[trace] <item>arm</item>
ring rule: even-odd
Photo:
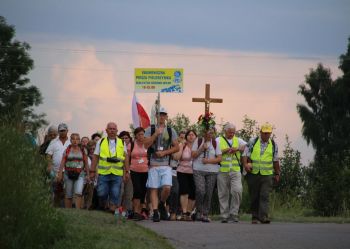
[[[274,174],[274,179],[276,182],[277,184],[280,180],[280,176],[281,170],[280,166],[279,161],[275,161],[273,162]]]
[[[208,149],[208,147],[206,143],[202,143],[197,150],[193,150],[192,153],[192,158],[198,158],[198,156],[202,153],[207,149]],[[196,139],[195,144],[197,141]]]
[[[214,158],[203,158],[202,162],[205,164],[219,164],[217,163],[221,162],[222,158],[222,155],[218,155]]]
[[[173,140],[172,143],[172,147],[166,150],[160,151],[158,151],[155,153],[157,157],[162,157],[173,154],[174,153],[179,151],[179,145],[177,141],[178,140]]]
[[[66,163],[66,161],[65,152],[62,157],[61,163],[57,174],[57,181],[60,182],[62,181],[63,177],[63,169]]]
[[[172,156],[174,160],[180,160],[182,155],[183,151],[185,145],[182,143],[180,143],[179,146],[179,151],[173,154]]]
[[[123,178],[124,182],[128,181],[128,180],[130,176],[129,173],[130,175],[130,169],[129,165],[130,165],[129,159],[129,155],[127,152],[125,155],[124,168],[123,166],[124,171]]]
[[[150,135],[152,136],[146,137],[145,136],[144,143],[145,148],[149,148],[156,140],[158,136],[159,135],[163,133],[164,127],[159,128],[155,129],[155,130],[154,134]]]
[[[90,171],[89,170],[90,177],[91,179],[95,178],[96,168],[97,164],[99,160],[99,155],[96,155],[94,154],[92,159]]]

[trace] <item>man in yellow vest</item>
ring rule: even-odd
[[[278,148],[274,141],[270,139],[272,131],[272,125],[266,123],[261,126],[260,137],[254,138],[250,140],[243,154],[243,164],[247,174],[246,178],[247,180],[251,202],[252,224],[257,224],[259,220],[263,224],[269,224],[270,220],[268,216],[269,206],[269,195],[272,189],[274,180],[277,184],[280,179],[280,173],[281,171],[278,156]]]
[[[238,216],[239,208],[241,203],[242,197],[242,193],[241,168],[241,154],[244,150],[246,145],[245,141],[235,136],[236,129],[235,125],[231,123],[227,123],[224,127],[224,136],[220,136],[216,138],[216,142],[220,148],[222,153],[222,160],[220,164],[220,168],[217,177],[217,181],[218,193],[220,208],[220,213],[222,217],[222,223],[235,222],[239,222]],[[231,203],[230,200],[230,194],[231,196]]]
[[[97,166],[98,172],[97,194],[99,199],[100,207],[105,209],[108,205],[107,201],[109,198],[109,210],[114,212],[118,206],[118,201],[120,193],[120,189],[122,181],[126,181],[129,177],[129,162],[127,154],[127,150],[122,140],[117,137],[117,126],[113,121],[107,124],[106,132],[108,137],[100,139],[96,145],[90,171],[90,177],[94,179]]]

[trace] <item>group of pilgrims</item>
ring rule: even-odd
[[[239,210],[242,199],[242,177],[246,177],[251,203],[252,224],[267,224],[271,222],[268,215],[269,195],[274,181],[279,181],[280,171],[277,146],[271,138],[272,126],[268,123],[261,126],[260,135],[247,141],[235,136],[236,126],[232,123],[225,123],[222,135],[216,137],[215,123],[211,113],[205,113],[200,120],[200,134],[191,129],[183,130],[178,133],[171,127],[167,125],[168,114],[164,107],[160,107],[156,125],[152,125],[147,128],[138,127],[133,130],[132,135],[127,131],[118,132],[116,122],[108,122],[106,128],[106,136],[96,133],[89,137],[82,137],[77,133],[71,133],[68,137],[68,126],[64,123],[49,128],[46,138],[40,149],[48,160],[47,172],[51,179],[52,199],[56,207],[96,209],[114,213],[119,212],[128,219],[137,221],[150,220],[157,222],[162,220],[179,221],[192,221],[211,222],[210,215],[213,192],[217,189],[222,223],[239,223]]]

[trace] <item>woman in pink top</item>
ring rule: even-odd
[[[185,143],[180,143],[180,150],[172,156],[175,160],[179,160],[179,164],[177,168],[177,177],[179,185],[180,205],[181,203],[182,213],[181,220],[188,221],[192,221],[190,214],[194,206],[195,202],[195,186],[193,176],[192,160],[191,151],[192,145],[197,136],[196,132],[193,130],[189,130],[185,135]]]
[[[145,130],[141,127],[139,127],[134,130],[134,134],[135,140],[131,147],[131,152],[129,152],[130,158],[131,158],[130,163],[131,178],[133,186],[133,202],[134,220],[141,220],[145,218],[145,214],[141,214],[141,205],[145,203],[145,196],[147,191],[146,184],[148,177],[148,165],[147,150],[148,148],[144,146],[144,136]]]

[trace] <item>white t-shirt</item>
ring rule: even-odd
[[[109,149],[111,154],[114,154],[115,153],[117,144],[116,143],[117,140],[115,139],[109,139]],[[94,151],[94,155],[100,155],[100,144],[102,140],[101,138],[97,143]],[[126,156],[127,153],[127,147],[124,143],[124,150]],[[106,138],[105,138],[103,139],[108,139]]]
[[[71,144],[69,139],[66,140],[64,144],[63,144],[59,138],[60,137],[58,137],[53,140],[50,143],[45,153],[52,156],[53,169],[55,173],[57,173],[59,169],[64,152],[70,144]]]
[[[247,144],[243,139],[239,138],[238,137],[239,148],[240,150],[243,149],[246,144]],[[218,144],[220,148],[220,137],[217,137],[216,140],[217,146]],[[227,139],[226,137],[226,139],[232,147],[233,139]],[[227,144],[225,140],[224,142],[226,144]]]
[[[204,152],[202,152],[197,158],[193,160],[193,169],[195,170],[207,172],[214,172],[214,173],[219,171],[219,164],[203,164],[202,161],[204,157],[209,158],[214,158],[218,155],[221,155],[222,153],[220,147],[217,143],[216,150],[213,146],[212,143],[209,142],[210,144],[208,149],[204,155]],[[198,149],[198,137],[194,142],[192,147],[192,151],[197,151]],[[202,141],[202,145],[204,142],[204,138]],[[200,144],[199,148],[201,146]]]

